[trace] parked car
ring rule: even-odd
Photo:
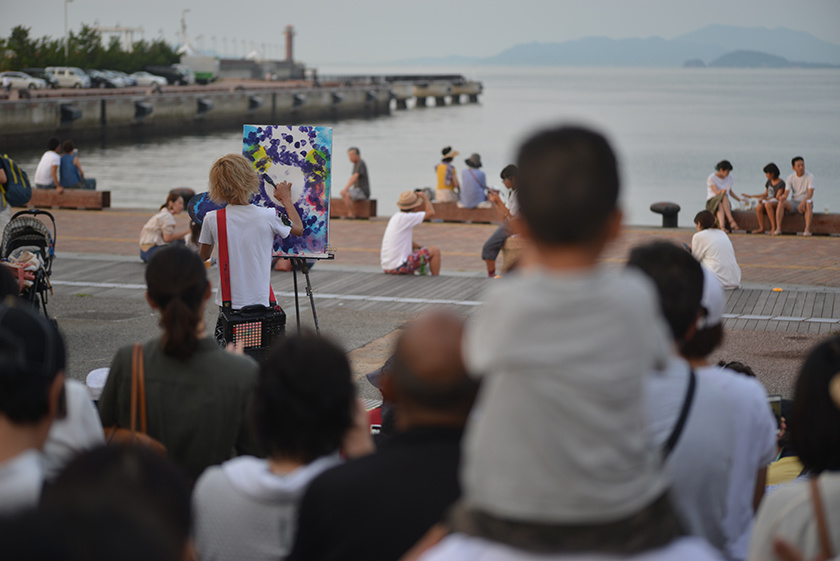
[[[47,67],[46,70],[51,72],[60,87],[89,88],[91,84],[90,78],[80,68],[74,67]]]
[[[91,82],[91,87],[98,88],[116,88],[121,86],[110,77],[95,69],[86,69],[84,70]]]
[[[153,86],[156,84],[160,86],[164,86],[168,85],[167,79],[161,76],[155,75],[149,72],[143,71],[139,71],[129,75],[136,80],[138,86]]]
[[[120,74],[115,71],[111,70],[102,70],[98,71],[116,83],[119,88],[127,87],[129,84]]]
[[[190,83],[187,74],[182,70],[174,67],[174,66],[149,66],[144,69],[153,74],[166,78],[170,85],[186,85]]]
[[[9,87],[17,89],[21,88],[36,89],[43,89],[47,87],[47,83],[45,80],[31,76],[23,72],[14,71],[0,72],[0,83]]]
[[[50,88],[54,88],[58,87],[58,83],[56,79],[52,76],[52,73],[42,68],[25,68],[20,71],[27,74],[33,77],[38,78],[45,80]]]
[[[196,80],[194,71],[188,66],[180,64],[173,64],[172,67],[183,74],[188,85],[195,84]]]
[[[112,69],[111,73],[116,75],[120,77],[128,87],[137,86],[137,81],[132,77],[124,72],[120,71],[113,71]]]

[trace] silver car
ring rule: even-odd
[[[138,86],[153,86],[156,84],[160,86],[166,86],[168,83],[166,78],[143,71],[139,71],[129,75],[136,80]]]
[[[8,71],[0,73],[0,82],[3,86],[17,89],[21,88],[36,89],[43,89],[47,87],[47,82],[42,79],[33,77],[23,72],[11,71]]]

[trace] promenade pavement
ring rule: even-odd
[[[383,364],[402,325],[429,307],[444,305],[467,316],[477,306],[487,282],[480,254],[481,246],[497,226],[485,224],[424,223],[415,230],[415,241],[441,247],[443,268],[441,278],[384,276],[379,269],[379,248],[388,218],[331,221],[329,246],[336,259],[318,262],[310,274],[320,330],[347,349],[362,396],[374,402],[379,394],[365,382],[363,375]],[[738,360],[751,365],[770,392],[788,395],[802,360],[812,346],[828,334],[840,332],[840,241],[835,237],[769,236],[738,233],[731,236],[743,274],[742,288],[727,293],[726,340],[713,359]],[[158,320],[144,299],[144,265],[139,262],[137,240],[142,226],[155,209],[109,209],[101,211],[52,210],[57,224],[57,252],[52,279],[55,291],[48,308],[68,338],[70,376],[81,379],[92,369],[108,365],[117,347],[156,336]],[[605,266],[623,266],[629,248],[659,238],[689,244],[694,230],[628,226],[603,255]],[[294,274],[274,272],[271,281],[289,317],[287,330],[295,330]],[[314,314],[307,300],[303,275],[298,275],[302,325],[314,326]],[[217,310],[211,304],[206,312],[207,323],[214,323]],[[179,227],[188,225],[188,217],[178,216]]]

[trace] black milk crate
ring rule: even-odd
[[[283,337],[285,333],[286,315],[280,306],[270,307],[256,305],[254,306],[246,306],[239,310],[234,310],[230,308],[223,308],[223,319],[222,324],[225,340],[236,344],[241,342],[246,353],[259,361],[274,342]]]

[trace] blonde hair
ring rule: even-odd
[[[217,159],[211,167],[209,177],[209,195],[215,202],[242,205],[249,204],[250,198],[259,188],[260,181],[257,173],[245,157],[240,154],[228,154]]]

